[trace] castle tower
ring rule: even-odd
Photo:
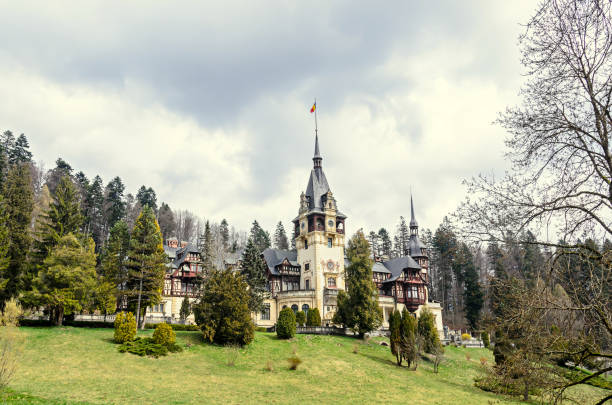
[[[337,309],[337,291],[344,288],[344,269],[345,215],[338,211],[336,202],[331,191],[322,168],[322,159],[319,148],[318,135],[316,135],[312,169],[305,193],[300,195],[300,205],[298,217],[293,220],[295,228],[297,255],[297,260],[301,268],[300,290],[314,290],[314,304],[319,310],[323,321],[330,320]]]

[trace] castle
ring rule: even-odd
[[[345,257],[345,221],[347,217],[339,210],[322,167],[322,157],[319,150],[318,134],[316,135],[313,165],[305,192],[301,194],[298,215],[293,219],[296,250],[265,249],[261,259],[265,261],[268,292],[262,311],[253,315],[256,326],[269,327],[275,325],[279,312],[285,307],[306,312],[312,308],[318,308],[324,325],[331,325],[333,316],[336,311],[338,291],[345,289],[344,270],[348,263]],[[389,315],[396,309],[401,311],[405,308],[416,315],[426,306],[434,313],[437,330],[442,335],[442,318],[440,304],[429,301],[428,288],[428,268],[429,262],[425,245],[421,243],[418,234],[418,224],[415,218],[413,201],[411,196],[411,213],[409,251],[410,255],[387,260],[376,258],[373,267],[373,281],[377,286],[379,304],[383,311],[383,328],[388,327]],[[193,299],[197,294],[195,281],[197,274],[201,273],[203,264],[199,250],[191,244],[179,242],[175,239],[169,239],[164,248],[170,260],[166,274],[162,302],[149,310],[149,315],[174,318],[178,316],[183,299]]]
[[[286,307],[306,312],[312,308],[318,308],[324,325],[330,325],[337,306],[337,292],[345,288],[344,269],[349,264],[345,258],[345,221],[347,217],[339,210],[323,170],[318,138],[316,134],[313,164],[305,193],[301,193],[298,216],[293,219],[296,251],[288,251],[268,248],[263,252],[262,257],[266,264],[269,296],[264,302],[264,309],[254,317],[257,326],[273,326],[276,322],[279,312]],[[405,308],[416,315],[425,307],[429,308],[434,314],[438,331],[442,333],[441,305],[429,301],[428,290],[428,259],[426,246],[421,243],[418,234],[418,225],[414,213],[414,206],[411,198],[410,240],[409,245],[410,255],[384,261],[376,258],[373,268],[373,282],[377,285],[379,304],[383,311],[383,327],[387,327],[390,314],[396,309],[401,311]]]

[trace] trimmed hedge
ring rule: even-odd
[[[298,326],[304,326],[306,322],[306,315],[304,311],[298,311],[296,314],[296,322]]]
[[[167,324],[175,331],[200,331],[200,328],[196,325],[173,324]],[[145,326],[146,329],[156,329],[158,324],[146,323]]]
[[[320,314],[318,308],[313,308],[309,310],[307,315],[306,326],[313,327],[317,327],[321,326],[321,319]]]
[[[63,326],[94,328],[114,328],[114,322],[90,321],[72,321],[64,321]],[[46,327],[55,326],[50,320],[26,319],[20,319],[19,324],[20,326],[35,327]],[[200,328],[196,325],[173,324],[169,324],[174,331],[200,331]],[[146,329],[155,329],[160,324],[146,323],[145,326]]]
[[[288,339],[294,337],[296,332],[296,320],[294,312],[291,308],[284,308],[280,312],[276,326],[276,330],[278,338],[283,339]]]

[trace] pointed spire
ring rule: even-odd
[[[411,217],[410,226],[411,228],[416,227],[418,227],[418,224],[415,218],[413,201],[412,194],[411,192]]]
[[[313,160],[314,162],[314,168],[321,167],[321,165],[322,157],[320,156],[319,147],[318,137],[318,133],[316,133],[315,138],[315,148]]]

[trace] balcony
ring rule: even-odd
[[[284,291],[280,291],[276,292],[276,297],[278,298],[289,297],[314,297],[315,295],[315,291],[313,290],[288,290]]]
[[[333,296],[337,296],[338,294],[338,289],[334,288],[326,288],[328,287],[324,288],[324,295]]]

